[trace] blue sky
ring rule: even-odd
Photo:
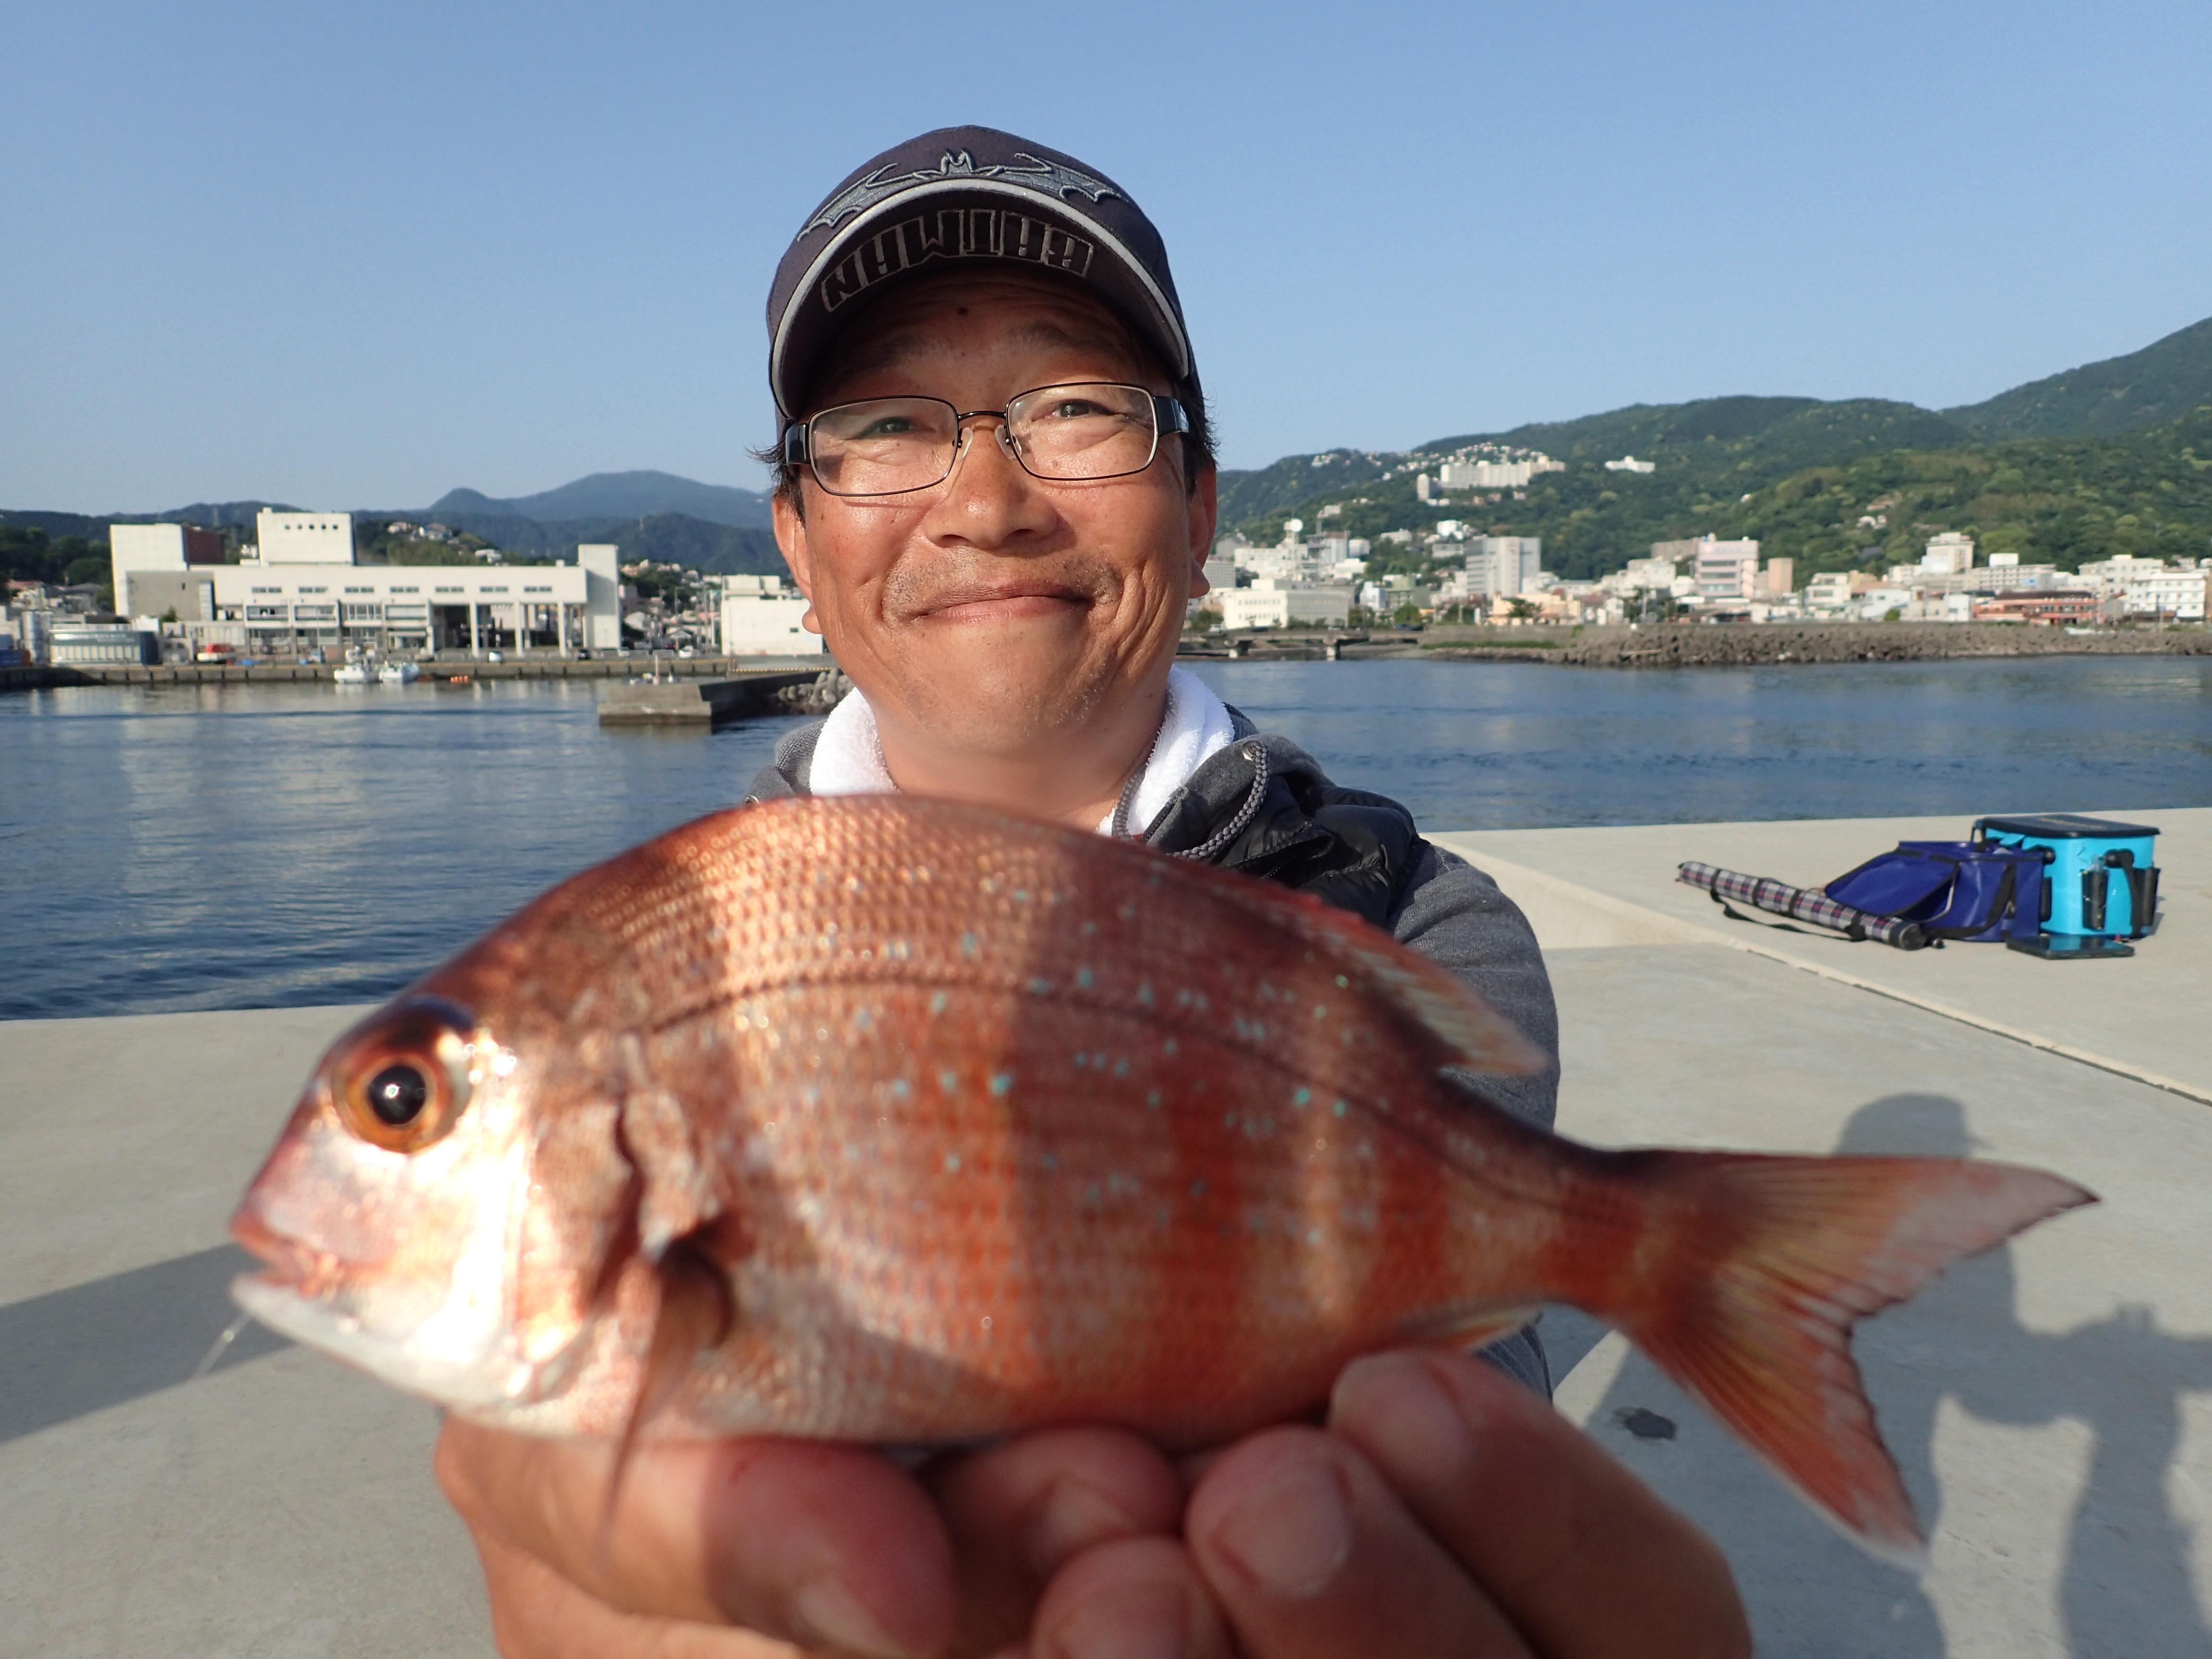
[[[1893,396],[1940,407],[2142,344],[2212,313],[2212,7],[2200,0],[1988,3],[1235,6],[538,5],[9,2],[0,24],[0,507],[124,512],[252,496],[328,508],[421,506],[453,485],[527,494],[593,471],[647,467],[757,486],[744,448],[769,435],[762,303],[788,236],[839,176],[877,149],[927,127],[973,120],[1019,131],[1090,161],[1133,190],[1165,233],[1231,465],[1341,444],[1380,448],[1623,405],[1737,392]]]

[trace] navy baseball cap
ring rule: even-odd
[[[1001,258],[1061,272],[1092,288],[1158,351],[1179,386],[1196,392],[1195,366],[1162,238],[1128,193],[1105,176],[1057,150],[995,129],[966,126],[933,131],[886,150],[847,177],[811,216],[778,265],[768,307],[770,386],[781,415],[791,418],[824,350],[866,298],[897,278],[935,270],[940,261]]]

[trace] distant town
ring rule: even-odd
[[[821,653],[822,639],[800,627],[805,601],[775,575],[706,574],[652,560],[622,563],[614,544],[577,544],[572,560],[512,559],[482,538],[434,523],[387,519],[357,526],[353,514],[259,511],[250,543],[216,528],[172,523],[110,525],[107,581],[48,582],[12,578],[0,617],[0,664],[93,666],[312,662],[380,669],[540,654],[591,659],[636,650],[690,654],[795,656]],[[364,538],[381,556],[362,557]]]
[[[823,641],[801,626],[806,602],[778,575],[702,572],[665,562],[620,560],[616,544],[580,543],[568,560],[509,556],[482,538],[434,522],[263,509],[246,543],[237,532],[173,523],[109,525],[106,581],[10,580],[0,618],[0,666],[325,663],[392,675],[427,665],[543,655],[585,659],[640,652],[728,656],[817,655]],[[1198,634],[1412,626],[1822,622],[2002,623],[2082,629],[2140,623],[2203,624],[2212,560],[2117,555],[2066,572],[1954,531],[1932,535],[1917,561],[1870,569],[1820,571],[1798,583],[1790,557],[1763,557],[1757,538],[1712,537],[1657,542],[1621,569],[1596,579],[1565,580],[1545,569],[1541,537],[1482,534],[1453,518],[1370,538],[1328,526],[1289,518],[1268,546],[1232,532],[1218,539],[1204,567],[1209,592],[1191,600],[1188,627]],[[1511,489],[1560,465],[1539,453],[1497,453],[1448,463],[1415,481],[1419,501],[1442,501],[1449,489]],[[1626,456],[1608,467],[1646,466]]]
[[[1703,537],[1651,543],[1648,554],[1599,579],[1565,580],[1544,569],[1541,537],[1480,534],[1458,520],[1443,519],[1425,532],[1399,528],[1364,538],[1289,518],[1279,543],[1261,547],[1235,532],[1218,541],[1205,568],[1211,590],[1193,608],[1229,630],[1365,624],[1846,622],[2009,623],[2093,626],[2135,620],[2203,623],[2212,560],[2118,555],[2063,573],[2055,563],[2024,562],[2018,550],[1978,549],[1972,535],[1944,531],[1929,538],[1918,559],[1880,568],[1815,572],[1799,586],[1791,557],[1763,557],[1758,538]],[[1426,503],[1467,473],[1519,474],[1518,482],[1560,465],[1537,453],[1510,460],[1487,459],[1419,475],[1417,497]],[[1419,571],[1369,574],[1377,544],[1411,556]],[[1479,488],[1513,485],[1511,477],[1467,477]],[[1607,467],[1650,467],[1629,456]]]

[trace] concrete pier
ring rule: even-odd
[[[778,693],[790,688],[813,684],[823,672],[818,668],[798,672],[761,672],[734,678],[633,681],[610,685],[599,703],[599,722],[604,726],[707,728],[727,720],[774,711]]]
[[[1735,1566],[1765,1653],[1913,1659],[2212,1654],[2212,1042],[2201,1004],[2212,975],[2212,811],[2112,812],[2160,826],[2166,925],[2128,961],[2054,964],[1983,946],[1908,954],[1731,921],[1672,875],[1685,857],[1811,884],[1905,836],[1962,833],[1963,822],[1904,820],[1503,832],[1438,837],[1492,871],[1536,924],[1558,989],[1565,1036],[1561,1129],[1593,1143],[1975,1155],[2040,1164],[2084,1182],[2105,1200],[1954,1271],[1917,1300],[1863,1326],[1856,1352],[1933,1543],[1924,1579],[1872,1563],[1839,1540],[1619,1337],[1565,1310],[1545,1316],[1562,1409],[1717,1537]],[[359,1011],[320,1008],[3,1024],[0,1028],[0,1656],[490,1654],[473,1553],[430,1481],[431,1410],[326,1360],[250,1330],[208,1377],[189,1379],[231,1313],[223,1285],[243,1264],[222,1228],[319,1048]],[[1668,1419],[1674,1438],[1638,1438],[1622,1419],[1639,1412]]]

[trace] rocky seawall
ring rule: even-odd
[[[1515,629],[1429,629],[1418,654],[1434,659],[1542,661],[1585,666],[1666,667],[1929,660],[1951,659],[2096,654],[2212,655],[2212,631],[2199,626],[2120,628],[2075,635],[2062,628],[2010,624],[1872,623],[1821,624],[1673,624]]]

